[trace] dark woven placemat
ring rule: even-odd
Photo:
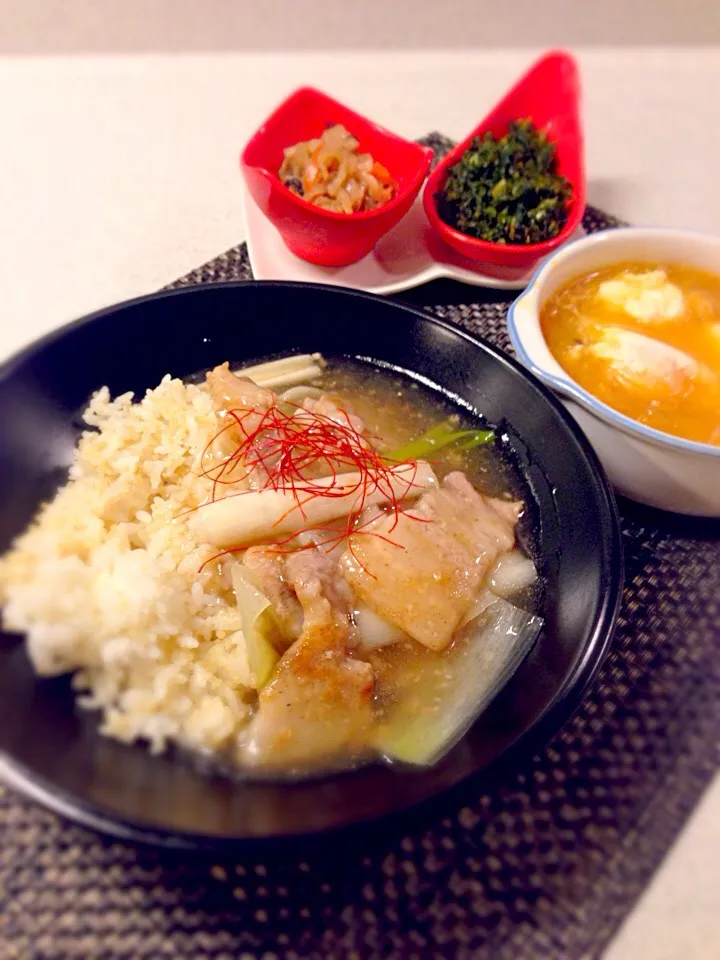
[[[439,956],[501,960],[588,960],[598,957],[644,887],[717,767],[720,703],[720,524],[670,517],[621,502],[627,581],[618,632],[599,677],[574,718],[541,754],[500,779],[487,793],[472,792],[465,802],[398,835],[383,836],[367,849],[279,859],[212,863],[114,843],[68,824],[6,790],[0,796],[0,957],[24,960],[187,960],[253,958],[421,958]],[[505,329],[506,302],[497,302],[497,293],[440,281],[403,296],[509,350]],[[251,278],[245,247],[241,244],[180,280],[177,285]],[[589,232],[618,222],[590,208],[583,224]],[[442,151],[448,142],[434,136],[427,141]]]

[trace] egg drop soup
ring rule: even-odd
[[[542,307],[540,320],[543,334],[553,356],[578,384],[615,410],[660,431],[691,440],[720,445],[720,276],[691,266],[626,262],[575,278],[553,294]]]

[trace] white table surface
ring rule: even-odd
[[[458,138],[474,125],[539,51],[485,50],[257,54],[0,58],[0,358],[66,321],[104,305],[155,289],[243,239],[237,157],[241,146],[274,105],[295,86],[311,82],[403,135],[415,137],[436,129]],[[581,50],[590,202],[638,224],[672,225],[718,233],[720,132],[720,48],[634,48]],[[709,960],[720,955],[720,782],[716,782],[609,951],[605,960]]]

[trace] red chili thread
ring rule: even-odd
[[[240,436],[230,454],[219,463],[201,471],[200,475],[212,481],[211,501],[217,500],[218,486],[234,486],[246,482],[254,482],[258,488],[292,493],[295,503],[277,523],[297,508],[306,522],[305,504],[318,497],[347,497],[357,493],[357,499],[347,517],[345,528],[316,528],[336,535],[319,546],[348,541],[349,550],[358,564],[366,570],[354,551],[351,536],[356,535],[376,536],[396,547],[402,546],[379,532],[363,530],[374,518],[358,525],[369,494],[375,490],[381,493],[393,518],[388,532],[392,534],[403,512],[400,503],[416,485],[418,465],[414,460],[392,462],[384,460],[363,435],[355,429],[347,412],[340,409],[341,421],[296,405],[290,403],[293,413],[286,413],[278,407],[227,410],[225,415],[231,419],[209,441],[203,453],[204,460],[218,439],[234,428]],[[302,528],[269,548],[284,553],[305,549],[315,545],[295,546],[287,550],[277,549],[293,540]],[[398,480],[397,467],[408,465],[408,477],[400,477],[405,488],[399,497],[392,484]],[[213,560],[246,548],[238,545],[207,559],[200,569]],[[349,473],[358,473],[358,481],[351,486],[343,485],[340,478]],[[319,471],[325,481],[331,476],[331,483],[317,483]],[[406,514],[419,522],[431,522],[411,514]],[[251,491],[242,490],[229,496],[240,495]]]

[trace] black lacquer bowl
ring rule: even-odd
[[[544,631],[524,663],[462,741],[434,768],[416,771],[373,764],[351,772],[297,783],[247,782],[200,770],[189,758],[172,754],[153,758],[142,745],[126,746],[99,736],[96,716],[76,709],[68,679],[36,680],[19,637],[0,636],[0,775],[16,788],[63,815],[121,837],[183,848],[227,849],[237,843],[312,835],[406,811],[481,772],[490,775],[495,764],[550,737],[570,714],[600,664],[612,635],[622,583],[621,547],[613,498],[596,458],[570,417],[537,380],[501,353],[450,324],[380,298],[338,288],[286,283],[227,283],[158,294],[110,308],[52,334],[8,362],[0,372],[0,551],[4,551],[63,479],[80,429],[78,415],[93,390],[108,384],[112,395],[155,387],[166,372],[184,378],[228,359],[234,364],[294,352],[322,352],[325,356],[362,358],[400,368],[423,379],[501,427],[508,452],[524,480],[530,530],[545,583]]]

